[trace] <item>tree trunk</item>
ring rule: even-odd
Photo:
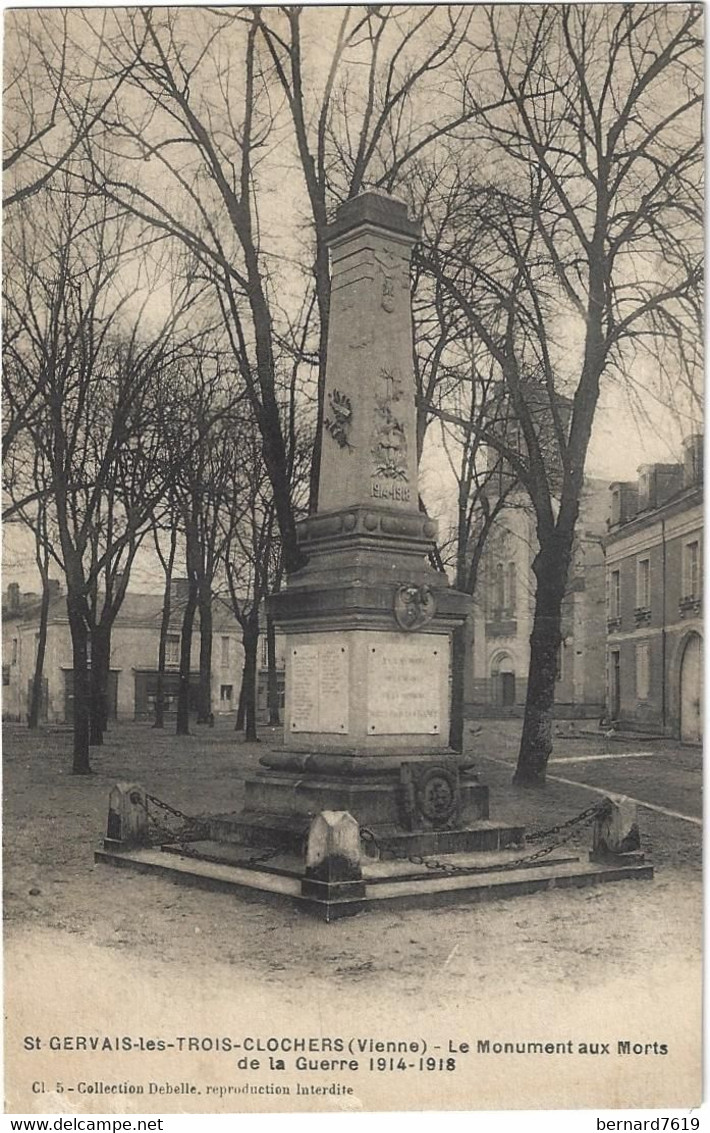
[[[28,717],[28,728],[33,731],[38,728],[42,698],[42,687],[47,635],[47,628],[50,599],[49,578],[42,576],[42,593],[37,648]]]
[[[280,725],[280,713],[276,645],[276,628],[271,615],[267,614],[266,623],[267,657],[268,670],[267,675],[267,687],[268,721],[269,725],[276,726]]]
[[[249,624],[243,631],[243,642],[245,654],[243,683],[245,736],[246,742],[256,742],[258,738],[256,724],[256,680],[259,632],[258,621],[253,624]]]
[[[562,603],[565,591],[569,559],[569,554],[559,553],[559,547],[555,545],[537,556],[533,566],[537,579],[537,590],[532,633],[530,639],[530,659],[524,720],[517,766],[513,780],[514,784],[529,787],[543,786],[545,782],[546,768],[552,749],[552,732],[557,661],[561,640]]]
[[[212,602],[211,586],[202,579],[199,589],[200,635],[200,659],[199,690],[197,724],[206,724],[210,721],[212,709],[211,692],[213,633]]]
[[[283,562],[287,574],[292,573],[303,565],[304,557],[297,540],[288,469],[289,465],[281,424],[280,410],[276,390],[275,379],[276,367],[273,354],[273,331],[269,306],[264,289],[259,258],[250,230],[248,239],[242,241],[249,285],[248,294],[254,327],[258,384],[261,397],[256,397],[252,387],[252,400],[262,439],[262,451],[273,494],[274,506],[281,538]]]
[[[90,745],[103,745],[103,734],[107,727],[108,715],[108,703],[107,688],[110,663],[110,630],[104,625],[100,624],[94,628],[91,636],[90,701]]]
[[[158,653],[157,680],[154,727],[158,729],[164,729],[165,703],[165,680],[167,639],[172,609],[172,576],[177,544],[177,523],[173,521],[170,532],[170,550],[166,561],[162,555],[157,534],[156,535],[156,549],[165,571],[165,586],[163,600],[159,641]]]
[[[242,677],[235,727],[235,731],[243,731],[245,724],[246,687],[247,678],[246,673],[246,661],[243,666]]]
[[[166,580],[163,601],[159,641],[158,652],[157,679],[154,728],[164,729],[165,701],[165,677],[167,638],[171,614],[171,577],[166,576]]]
[[[192,635],[195,611],[197,604],[197,583],[191,573],[187,599],[184,612],[181,635],[179,676],[176,735],[189,735],[189,693]]]
[[[451,670],[452,675],[451,686],[451,711],[449,741],[449,746],[456,752],[463,753],[465,668],[468,634],[468,626],[465,622],[455,627],[452,637]]]
[[[72,644],[73,662],[74,696],[73,774],[92,774],[89,758],[89,681],[87,652],[88,632],[80,605],[69,595],[67,601]]]
[[[319,311],[319,355],[316,428],[312,455],[309,486],[309,514],[315,514],[318,509],[318,499],[322,450],[323,416],[329,323],[330,293],[330,274],[328,249],[324,237],[327,220],[324,202],[320,201],[319,206],[314,204],[314,214],[316,218],[316,258],[314,267]]]

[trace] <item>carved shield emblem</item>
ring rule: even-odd
[[[411,584],[405,584],[398,587],[395,592],[394,603],[394,616],[397,623],[402,630],[412,631],[420,628],[433,619],[436,608],[435,597],[430,587]]]

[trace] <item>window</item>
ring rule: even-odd
[[[220,687],[220,703],[222,704],[231,703],[233,696],[233,684],[222,684]]]
[[[3,686],[10,686],[10,664],[2,664],[2,682]]]
[[[495,607],[500,610],[505,606],[505,588],[504,567],[502,562],[496,563],[495,574]]]
[[[180,658],[180,634],[168,634],[166,638],[166,665],[171,666],[178,666]]]
[[[648,642],[642,642],[637,644],[636,649],[636,686],[637,698],[640,700],[648,700],[650,689],[650,646]]]
[[[263,635],[261,639],[261,664],[262,668],[268,667],[268,640],[266,635]]]
[[[651,604],[650,587],[650,560],[647,558],[637,560],[637,582],[636,605],[638,609],[648,610]]]
[[[495,563],[491,585],[491,603],[494,614],[498,616],[503,615],[512,615],[516,605],[517,578],[516,573],[516,563],[512,561],[507,563],[501,562]]]
[[[230,640],[229,636],[221,636],[221,664],[222,668],[229,668],[229,652]]]
[[[610,576],[609,601],[609,617],[616,618],[620,617],[621,610],[620,595],[620,570],[613,570]]]
[[[515,562],[509,562],[507,566],[507,589],[505,605],[511,614],[515,611],[516,603],[516,566]]]
[[[700,574],[700,551],[698,539],[685,544],[683,556],[683,598],[699,598],[701,589]]]
[[[18,658],[18,638],[12,638],[11,664],[17,664]]]
[[[557,650],[556,663],[555,680],[559,682],[563,679],[563,655],[564,643],[561,643]]]

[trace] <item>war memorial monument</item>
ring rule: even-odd
[[[473,760],[449,750],[449,681],[452,632],[464,619],[469,597],[449,587],[446,575],[428,563],[437,525],[419,508],[409,255],[420,233],[403,202],[380,192],[367,192],[343,204],[329,230],[332,280],[318,512],[299,523],[299,542],[306,563],[270,601],[274,619],[286,641],[286,699],[283,748],[262,756],[260,770],[246,779],[243,810],[199,817],[186,835],[151,846],[147,815],[150,798],[139,784],[117,784],[110,796],[108,833],[97,859],[119,866],[163,872],[175,880],[216,888],[257,891],[293,900],[328,921],[383,902],[405,905],[434,904],[653,875],[639,851],[634,807],[612,800],[595,816],[594,849],[590,855],[526,847],[523,827],[497,823],[489,817],[489,789],[479,781]]]

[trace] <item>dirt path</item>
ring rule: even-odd
[[[329,925],[310,920],[288,906],[177,887],[160,879],[94,865],[91,852],[104,826],[108,786],[117,779],[139,779],[155,794],[193,812],[239,805],[242,778],[264,749],[236,747],[231,733],[202,735],[178,745],[174,737],[130,727],[116,734],[95,760],[96,774],[84,780],[67,774],[67,736],[45,736],[41,745],[18,730],[5,736],[6,961],[11,983],[8,1073],[25,1099],[32,1059],[20,1049],[20,1035],[54,1026],[64,1033],[118,1027],[173,1027],[207,1035],[228,1024],[262,1032],[289,1023],[322,1034],[356,1024],[370,1034],[419,1027],[434,1034],[442,1026],[473,1039],[491,1033],[516,1036],[596,1027],[612,1035],[633,1020],[635,1032],[650,1033],[661,1024],[675,1038],[674,1073],[661,1076],[667,1090],[675,1089],[690,1064],[699,1002],[701,900],[698,830],[661,815],[648,815],[643,833],[659,867],[654,882],[618,884],[431,911],[379,911]],[[505,819],[526,809],[528,826],[541,827],[588,805],[589,796],[559,784],[533,796],[510,789],[508,768],[486,767],[498,818]],[[483,1090],[479,1073],[460,1077],[460,1106],[488,1105],[500,1087],[495,1076]],[[577,1084],[591,1103],[606,1079],[576,1072]],[[361,1083],[360,1104],[371,1105],[377,1082]],[[675,1031],[681,1004],[686,1030]],[[525,1076],[516,1104],[525,1105]]]

